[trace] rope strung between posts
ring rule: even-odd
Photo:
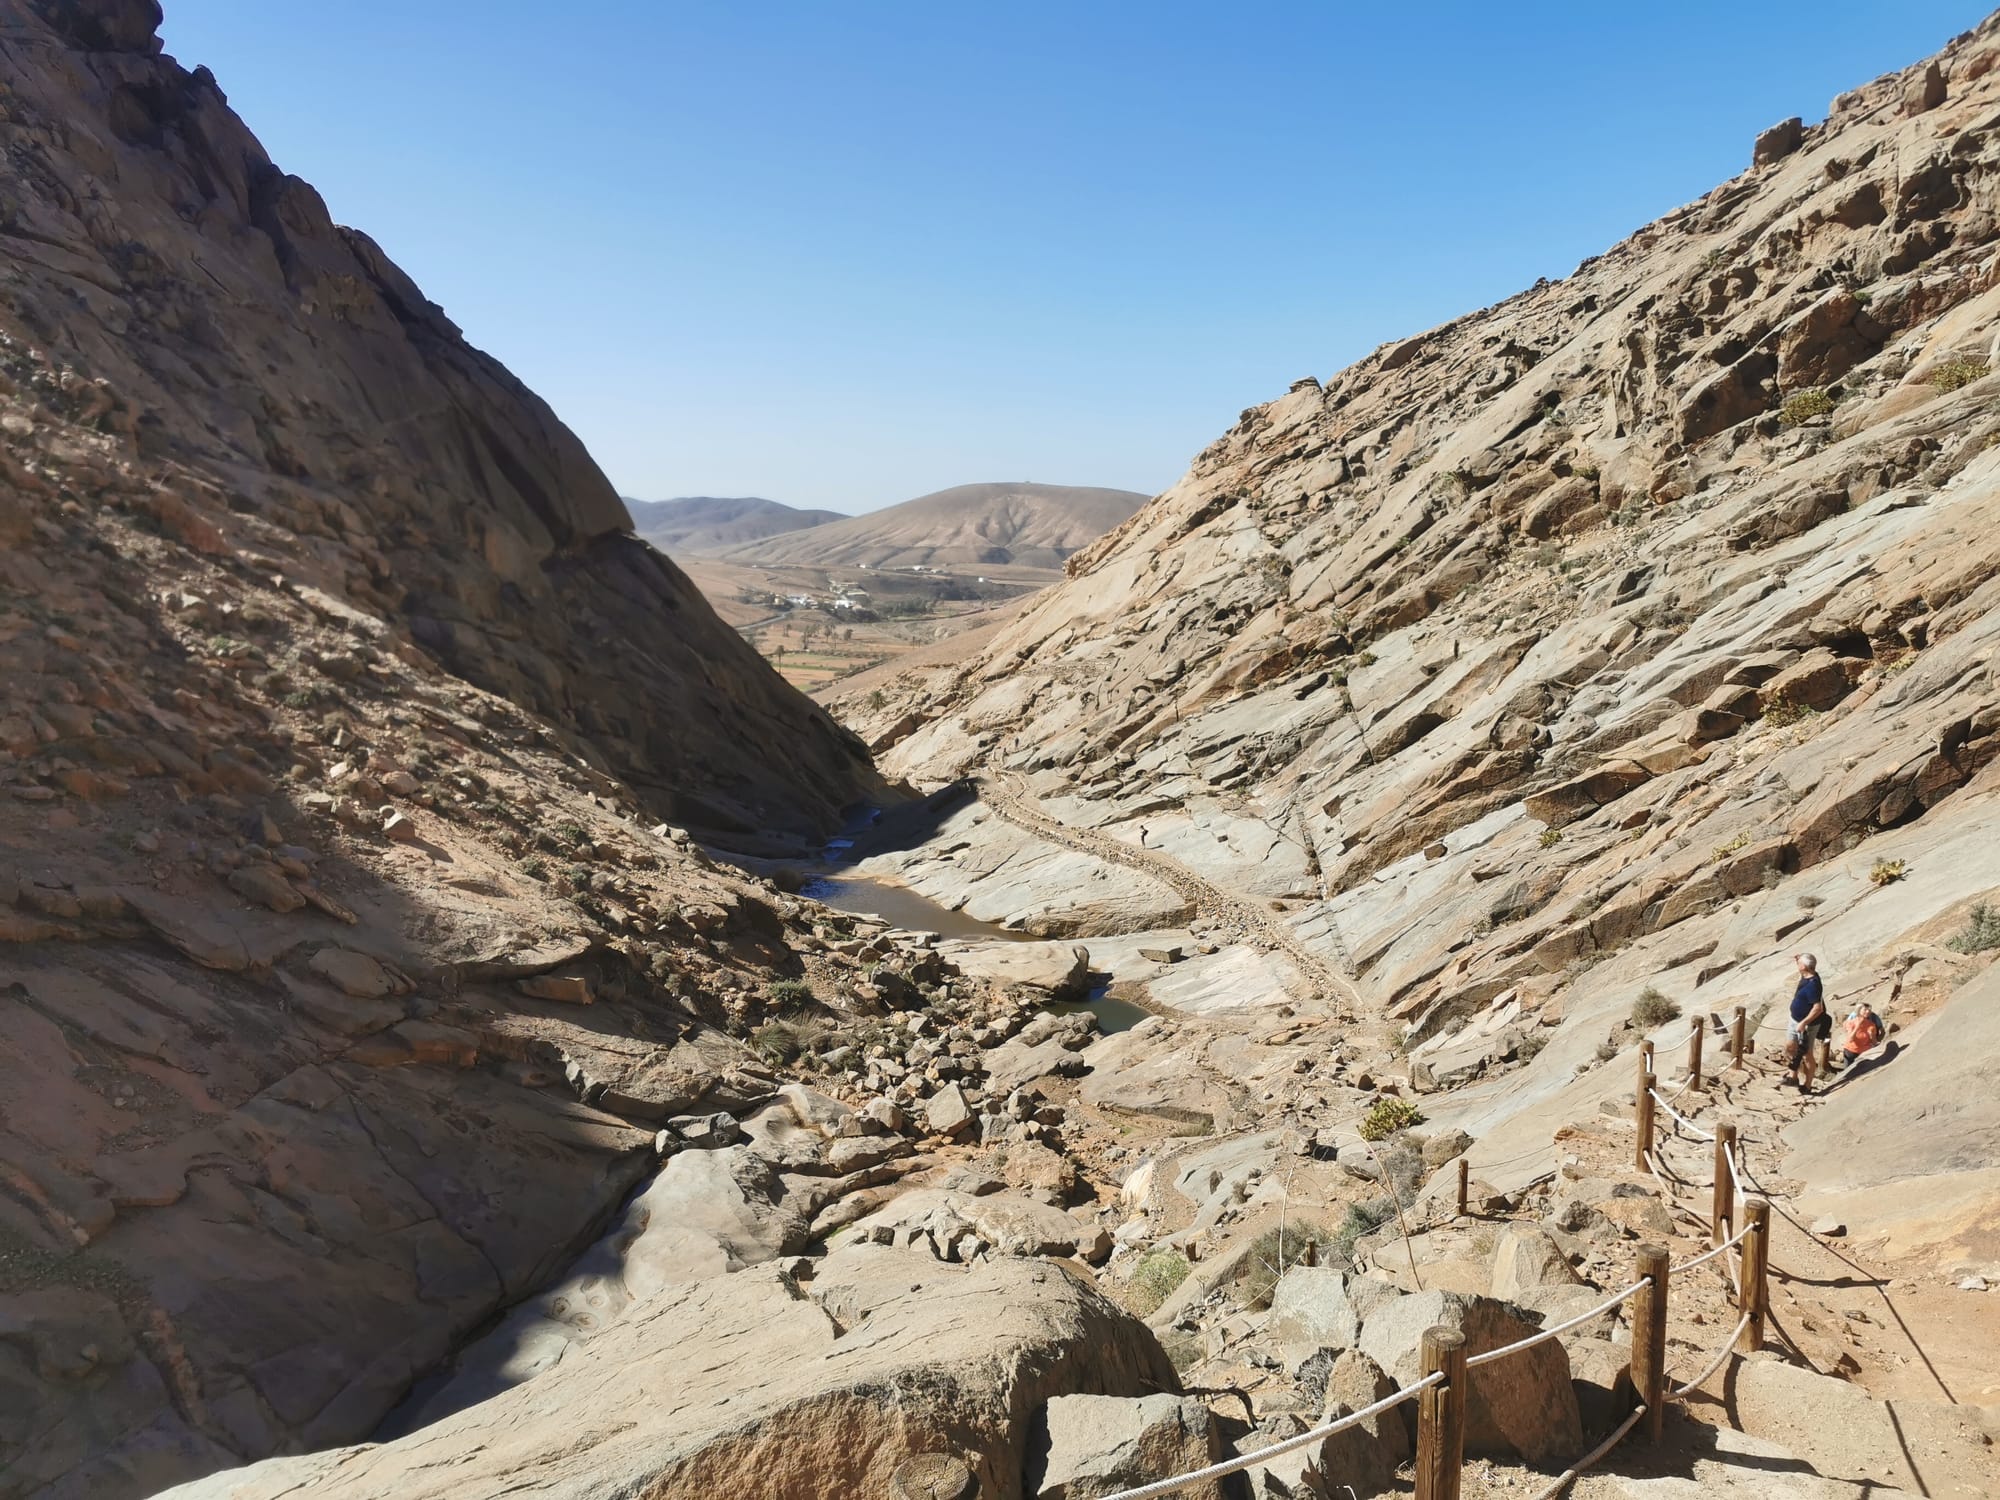
[[[1392,1408],[1446,1379],[1442,1371],[1438,1371],[1365,1408],[1286,1440],[1192,1472],[1113,1493],[1103,1500],[1150,1500],[1207,1480],[1221,1477],[1303,1448]]]
[[[1534,1497],[1534,1500],[1552,1500],[1621,1441],[1647,1412],[1647,1406],[1642,1403],[1594,1449],[1561,1474],[1554,1482]]]
[[[1691,1071],[1669,1098],[1677,1099],[1691,1087],[1695,1080],[1695,1075]],[[1700,1021],[1696,1020],[1693,1024],[1690,1034],[1687,1040],[1691,1042],[1694,1035],[1700,1033],[1702,1029]]]
[[[1661,1174],[1656,1153],[1650,1151],[1646,1153],[1647,1166],[1661,1192],[1662,1198],[1670,1211],[1677,1213],[1699,1225],[1706,1231],[1710,1228],[1707,1220],[1699,1214],[1682,1206],[1673,1190]]]
[[[1673,1399],[1680,1400],[1691,1394],[1717,1371],[1735,1349],[1737,1341],[1751,1322],[1751,1314],[1745,1313],[1707,1366],[1696,1376],[1685,1384],[1675,1387],[1672,1393]]]
[[[1562,1323],[1539,1331],[1533,1335],[1509,1345],[1469,1357],[1466,1362],[1468,1369],[1500,1360],[1525,1350],[1579,1326],[1618,1306],[1644,1288],[1649,1283],[1642,1279],[1593,1308]]]
[[[1750,1227],[1746,1222],[1731,1238],[1703,1253],[1671,1266],[1671,1271],[1676,1275],[1699,1266],[1712,1259],[1723,1254],[1742,1241],[1750,1232]]]
[[[1676,1121],[1698,1139],[1712,1144],[1716,1138],[1713,1133],[1702,1131],[1690,1120],[1674,1108],[1672,1104],[1655,1090],[1649,1087],[1648,1091],[1656,1102],[1662,1108]]]

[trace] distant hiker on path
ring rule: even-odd
[[[1788,1033],[1787,1073],[1784,1082],[1795,1084],[1802,1094],[1810,1094],[1816,1069],[1815,1048],[1817,1042],[1830,1039],[1832,1024],[1824,1003],[1823,986],[1817,971],[1816,957],[1809,953],[1795,955],[1795,964],[1800,975],[1791,1003]]]

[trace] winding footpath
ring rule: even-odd
[[[1354,982],[1300,942],[1288,925],[1254,903],[1226,892],[1163,853],[1136,847],[1108,835],[1075,828],[1049,815],[1025,789],[1016,773],[1001,772],[971,778],[983,802],[1004,819],[1049,841],[1105,861],[1134,869],[1164,884],[1189,901],[1202,918],[1232,927],[1284,955],[1312,987],[1314,1001],[1345,993],[1358,1013],[1362,998]],[[1354,1019],[1354,1014],[1340,1014],[1339,1019]]]

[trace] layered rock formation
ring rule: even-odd
[[[873,785],[863,757],[834,724],[765,670],[671,563],[633,539],[626,509],[570,431],[498,363],[480,353],[364,233],[336,225],[316,191],[271,163],[205,68],[190,73],[159,53],[154,0],[17,1],[7,9],[7,377],[11,387],[98,436],[104,473],[73,489],[81,502],[146,492],[162,526],[194,532],[205,510],[235,515],[241,565],[311,583],[383,620],[449,670],[563,727],[570,748],[640,789],[661,816],[717,828],[821,827]],[[60,461],[46,434],[10,433],[15,463],[32,471]],[[18,501],[10,531],[29,522]]]
[[[2000,195],[2000,34],[1990,22],[1923,65],[1841,96],[1822,125],[1782,129],[1758,143],[1755,167],[1558,280],[1390,347],[1247,412],[1170,491],[1069,564],[1069,575],[967,664],[929,669],[844,710],[895,771],[932,783],[984,771],[992,790],[1155,863],[1162,884],[1188,874],[1282,908],[1294,939],[1422,1041],[1495,1004],[1532,1017],[1596,965],[1650,938],[1642,973],[1687,966],[1686,990],[1806,928],[1820,933],[1864,896],[1908,904],[1838,956],[1873,966],[1878,945],[1992,884],[1966,865],[1918,895],[1864,879],[1878,856],[1943,878],[1940,840],[1995,833],[2000,690],[1991,666],[2000,602],[1992,538],[2000,515],[2000,416],[1993,411]],[[963,894],[976,850],[909,879]],[[1802,873],[1828,909],[1766,916]],[[1745,899],[1772,933],[1724,931]]]
[[[523,1485],[571,1500],[627,1493],[682,1500],[733,1494],[797,1500],[826,1495],[968,1494],[1019,1500],[1031,1431],[1046,1401],[1080,1391],[1127,1397],[1173,1381],[1173,1370],[1147,1332],[1056,1267],[1010,1262],[968,1269],[893,1250],[858,1249],[828,1258],[806,1284],[774,1268],[714,1279],[654,1299],[550,1375],[393,1444],[277,1460],[171,1491],[176,1500],[270,1500],[300,1491],[341,1497],[498,1495]],[[914,1454],[977,1488],[901,1487]]]
[[[811,981],[827,953],[791,900],[713,866],[679,824],[810,837],[876,784],[855,742],[766,669],[663,558],[629,536],[624,507],[543,403],[473,348],[364,235],[336,227],[310,187],[274,168],[209,78],[160,56],[150,0],[0,6],[0,239],[0,1034],[0,1494],[129,1496],[262,1455],[357,1439],[473,1330],[556,1274],[666,1153],[768,1097],[778,1081],[739,1038],[766,1015],[777,980]]]

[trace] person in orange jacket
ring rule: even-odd
[[[1841,1043],[1836,1052],[1835,1062],[1838,1067],[1849,1066],[1880,1042],[1885,1034],[1880,1018],[1864,1000],[1844,1023]]]

